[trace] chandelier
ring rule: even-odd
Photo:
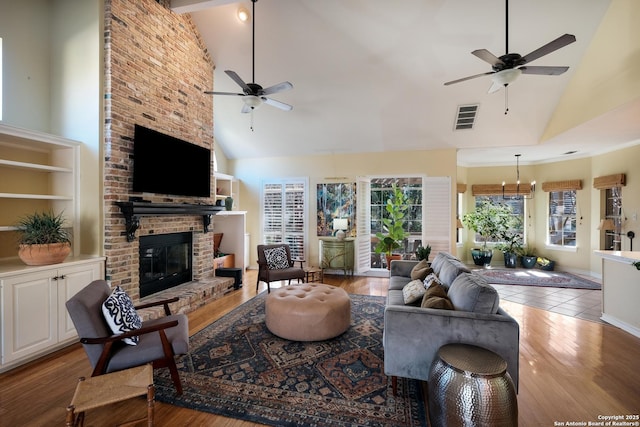
[[[530,183],[530,187],[523,193],[520,192],[520,183],[519,160],[521,154],[516,154],[516,176],[517,180],[516,183],[515,194],[511,194],[507,195],[505,190],[506,184],[504,180],[502,183],[502,193],[503,199],[508,200],[513,200],[532,199],[534,196],[536,181],[535,180]]]

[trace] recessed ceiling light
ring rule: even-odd
[[[237,11],[237,15],[238,19],[242,22],[247,22],[250,18],[250,13],[248,9],[243,6],[240,6]]]

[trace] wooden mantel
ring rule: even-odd
[[[131,201],[127,202],[115,202],[125,217],[126,225],[127,242],[135,241],[135,233],[140,224],[139,217],[143,216],[184,215],[202,215],[204,230],[205,233],[209,231],[209,226],[211,223],[211,216],[223,210],[222,206],[199,204],[177,203],[166,203],[138,202]]]

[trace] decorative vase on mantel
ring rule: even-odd
[[[225,207],[225,208],[227,211],[231,211],[233,207],[233,198],[229,196],[230,197],[226,197],[224,201]]]

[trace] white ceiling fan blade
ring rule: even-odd
[[[264,95],[268,95],[288,90],[293,89],[293,85],[290,82],[286,81],[266,88],[262,90],[262,94]]]
[[[487,75],[496,74],[494,73],[496,72],[492,71],[491,72],[487,72],[466,77],[451,81],[445,82],[444,85],[449,85],[458,83],[469,80]]]
[[[231,70],[225,70],[225,73],[241,87],[245,92],[246,93],[251,93],[251,90],[247,84],[240,78],[238,74]]]
[[[267,104],[275,107],[285,111],[290,111],[294,108],[290,105],[267,97],[261,97],[262,100]]]
[[[523,62],[521,63],[529,63],[541,57],[551,53],[563,47],[576,41],[576,37],[571,34],[565,34],[552,41],[530,53],[526,55],[522,58]]]
[[[209,91],[204,91],[205,94],[212,95],[229,95],[240,96],[244,96],[244,94],[240,93],[225,92]]]
[[[523,74],[546,75],[560,75],[567,71],[570,68],[567,66],[523,66],[519,68]]]
[[[497,57],[486,49],[479,49],[471,52],[472,54],[480,59],[481,59],[493,66],[495,66],[499,64],[504,65],[504,62]]]

